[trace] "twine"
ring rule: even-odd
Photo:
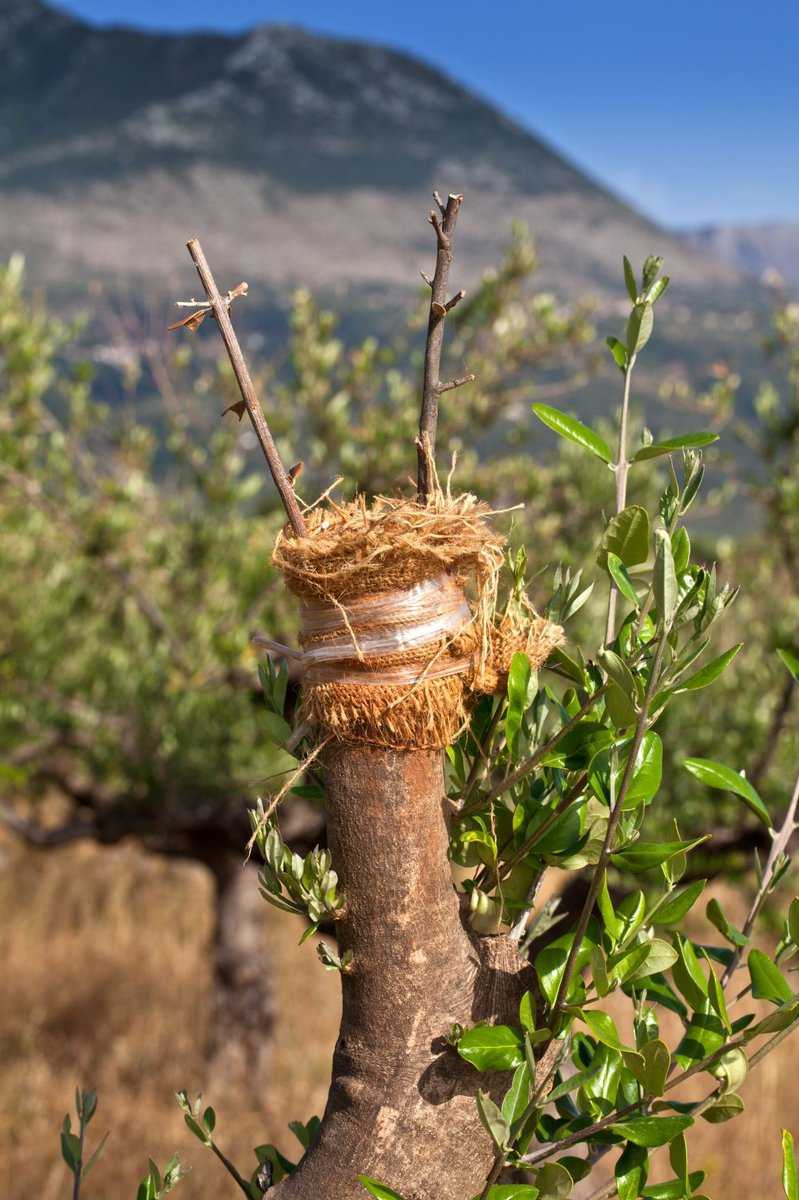
[[[337,739],[400,749],[440,749],[451,743],[468,720],[468,708],[474,694],[503,688],[513,651],[524,650],[536,668],[562,639],[562,631],[532,612],[496,619],[497,582],[504,555],[504,539],[487,523],[493,512],[471,495],[454,496],[437,489],[427,503],[378,496],[369,507],[362,496],[344,505],[329,500],[306,513],[307,535],[298,538],[285,529],[278,538],[272,558],[301,604],[300,651],[283,648],[287,656],[296,660],[303,683],[303,716]],[[256,642],[279,654],[279,645],[261,637]]]

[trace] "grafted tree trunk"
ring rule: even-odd
[[[512,944],[504,937],[476,938],[465,930],[448,863],[441,754],[427,751],[399,752],[362,747],[339,747],[329,752],[327,764],[328,837],[346,901],[346,915],[339,927],[340,949],[354,952],[353,972],[342,976],[343,1012],[329,1096],[320,1135],[294,1175],[276,1188],[280,1200],[362,1200],[365,1194],[355,1175],[369,1174],[401,1193],[405,1200],[466,1200],[480,1190],[493,1161],[491,1141],[479,1123],[474,1098],[478,1085],[493,1091],[500,1081],[476,1074],[444,1040],[454,1023],[469,1025],[480,1019],[514,1020],[527,972]]]

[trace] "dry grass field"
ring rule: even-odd
[[[293,1152],[287,1121],[322,1111],[338,1016],[338,980],[320,967],[311,943],[297,949],[297,922],[264,906],[263,964],[275,980],[278,1013],[272,1086],[257,1100],[225,1090],[205,1074],[210,981],[207,963],[212,886],[203,869],[151,856],[132,845],[106,850],[83,844],[39,856],[5,840],[0,845],[0,1195],[6,1200],[67,1200],[70,1182],[58,1148],[58,1130],[77,1083],[98,1088],[100,1104],[92,1129],[96,1138],[111,1128],[106,1154],[84,1188],[84,1200],[133,1200],[149,1154],[161,1163],[177,1148],[194,1170],[176,1194],[184,1200],[219,1200],[237,1193],[234,1185],[187,1131],[172,1095],[178,1087],[201,1091],[217,1107],[219,1144],[241,1168],[250,1167],[252,1146],[269,1139]],[[788,1040],[743,1087],[747,1113],[732,1124],[713,1127],[702,1122],[693,1139],[692,1166],[703,1166],[711,1173],[704,1190],[716,1200],[777,1200],[782,1194],[779,1184],[779,1129],[786,1124],[799,1134],[799,1102],[794,1079],[799,1045]],[[733,914],[736,899],[728,890],[723,902]]]

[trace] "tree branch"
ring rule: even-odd
[[[196,267],[218,326],[246,408],[266,459],[269,469],[293,530],[297,536],[305,536],[306,528],[294,491],[293,486],[279,454],[256,393],[249,371],[230,318],[228,306],[219,291],[200,244],[196,238],[186,243],[189,253]]]
[[[440,370],[444,331],[444,323],[448,309],[458,302],[454,296],[448,303],[447,294],[450,268],[453,260],[452,243],[455,227],[463,199],[462,195],[450,195],[445,206],[436,192],[434,196],[440,215],[432,209],[429,219],[436,233],[437,246],[436,263],[433,279],[429,281],[431,289],[431,299],[426,342],[418,446],[418,494],[421,501],[426,501],[430,493],[433,481],[430,475],[430,462],[435,452],[438,417],[438,397],[441,391]]]

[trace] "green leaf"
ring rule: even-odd
[[[184,1114],[184,1121],[191,1132],[206,1146],[210,1146],[210,1141],[207,1133],[188,1112]]]
[[[703,1118],[711,1124],[723,1123],[734,1118],[744,1111],[744,1103],[740,1096],[733,1092],[730,1092],[720,1098],[710,1107],[702,1113]]]
[[[720,1057],[713,1066],[712,1072],[724,1085],[724,1093],[733,1092],[744,1082],[748,1073],[748,1062],[744,1051],[739,1048],[733,1048]]]
[[[644,735],[637,753],[633,775],[625,796],[623,807],[625,811],[635,808],[642,803],[649,803],[658,791],[662,776],[662,743],[658,734],[651,730]],[[625,763],[619,767],[619,783],[624,769]]]
[[[537,1200],[539,1193],[538,1189],[528,1184],[517,1184],[494,1185],[488,1190],[486,1200]]]
[[[637,609],[639,605],[637,594],[631,578],[624,564],[619,556],[612,552],[607,552],[607,569],[620,593]]]
[[[476,1102],[480,1119],[498,1150],[502,1151],[507,1147],[510,1137],[510,1126],[499,1108],[483,1090],[478,1090],[476,1097]]]
[[[700,838],[692,840],[678,840],[648,843],[639,841],[614,854],[612,858],[613,863],[635,872],[640,872],[650,870],[695,847],[707,839]]]
[[[799,1002],[776,1010],[755,1025],[747,1029],[747,1037],[759,1036],[763,1034],[780,1032],[790,1026],[799,1016]]]
[[[535,686],[535,678],[527,655],[521,652],[515,652],[512,657],[508,675],[507,692],[507,706],[505,720],[505,737],[512,756],[515,760],[518,737],[524,715],[534,696]]]
[[[75,1173],[81,1160],[81,1144],[78,1136],[70,1132],[62,1131],[60,1136],[62,1157],[69,1168]]]
[[[607,713],[615,729],[619,730],[634,725],[637,719],[637,710],[629,695],[623,691],[615,681],[610,681],[605,694],[605,705]]]
[[[729,791],[741,798],[744,802],[767,827],[771,829],[771,821],[765,805],[751,783],[728,766],[709,759],[699,758],[689,758],[684,760],[683,765],[693,776],[709,787],[720,790]]]
[[[767,1000],[775,1004],[792,1003],[796,997],[776,964],[769,959],[763,952],[757,949],[751,949],[747,960],[752,984],[752,994],[754,998]]]
[[[619,1200],[636,1200],[640,1195],[646,1181],[648,1166],[648,1154],[646,1148],[629,1142],[615,1166],[615,1179]]]
[[[107,1131],[91,1155],[88,1161],[83,1168],[82,1175],[84,1179],[88,1176],[92,1168],[99,1159],[102,1154],[109,1136],[110,1131]]]
[[[637,690],[635,680],[630,669],[621,657],[613,651],[603,647],[597,654],[597,658],[610,679],[614,681],[627,697],[633,700],[637,699]]]
[[[669,1150],[669,1160],[676,1177],[682,1180],[687,1194],[688,1190],[688,1164],[686,1140],[684,1134],[680,1134],[670,1143]]]
[[[671,1061],[670,1053],[665,1043],[659,1039],[654,1039],[641,1045],[637,1057],[626,1056],[625,1063],[649,1096],[658,1097],[664,1092]]]
[[[541,1200],[563,1200],[570,1195],[573,1187],[573,1180],[567,1169],[558,1163],[548,1163],[537,1171],[535,1179]]]
[[[670,276],[665,276],[655,281],[646,293],[646,298],[650,303],[654,304],[666,290],[670,281]]]
[[[672,969],[674,981],[693,1009],[701,1011],[707,1002],[708,984],[693,945],[688,939],[676,934],[675,941],[679,956]]]
[[[608,964],[609,972],[611,978],[625,984],[644,964],[648,955],[648,945],[639,943],[613,955]]]
[[[650,254],[646,258],[644,262],[642,274],[644,290],[647,290],[653,285],[662,266],[664,257]]]
[[[729,941],[735,946],[745,946],[748,940],[744,934],[731,925],[716,898],[711,898],[706,907],[706,915],[711,924]]]
[[[523,1029],[530,1033],[535,1033],[535,1004],[531,993],[527,990],[522,997],[519,1006],[519,1015],[520,1023]]]
[[[673,1056],[681,1067],[687,1067],[702,1061],[720,1050],[724,1045],[728,1036],[722,1022],[713,1010],[709,1000],[705,999],[703,1003],[692,1016],[684,1035]]]
[[[692,1125],[694,1120],[688,1116],[668,1116],[666,1117],[646,1117],[634,1118],[628,1121],[616,1123],[610,1126],[611,1130],[636,1145],[651,1148],[666,1145]]]
[[[710,432],[697,432],[676,437],[643,447],[635,454],[633,461],[638,462],[665,455],[684,448],[697,448],[706,446],[718,441],[718,435]]]
[[[799,682],[799,658],[788,649],[782,648],[777,650],[777,653],[783,663],[797,682]]]
[[[654,315],[652,305],[647,302],[635,304],[629,319],[627,327],[627,348],[631,357],[641,350],[646,344],[651,334],[654,321]]]
[[[548,405],[537,403],[532,406],[532,411],[542,422],[559,435],[589,450],[607,464],[612,463],[612,453],[604,439],[593,430],[579,421]]]
[[[627,348],[618,338],[611,336],[605,339],[608,347],[616,364],[623,372],[626,371],[629,359]]]
[[[633,268],[626,254],[623,258],[623,271],[625,284],[631,303],[635,305],[638,299],[638,287]]]
[[[554,1003],[564,971],[569,951],[574,937],[574,933],[568,933],[561,936],[539,952],[534,961],[534,966],[543,993],[550,1004]],[[598,936],[595,931],[596,927],[592,920],[575,958],[575,972],[577,976],[590,960],[593,948],[597,944]]]
[[[742,649],[743,643],[739,643],[708,663],[687,679],[678,683],[673,692],[675,695],[700,689],[710,685],[722,674]]]
[[[675,568],[678,578],[685,573],[690,563],[691,549],[690,539],[685,526],[680,526],[675,532],[672,537],[672,547],[675,564]]]
[[[686,1193],[683,1181],[677,1179],[659,1184],[647,1186],[643,1194],[645,1200],[685,1200]],[[689,1180],[689,1188],[692,1196],[705,1178],[705,1172],[698,1171],[690,1173]],[[694,1200],[703,1200],[700,1196]]]
[[[378,1200],[402,1200],[400,1194],[385,1185],[374,1179],[365,1175],[358,1175],[357,1178],[367,1192]]]
[[[788,932],[793,944],[799,946],[799,898],[794,898],[789,908],[787,922]]]
[[[615,1023],[610,1015],[604,1012],[596,1010],[586,1010],[582,1015],[582,1019],[589,1028],[598,1041],[614,1050],[621,1051],[626,1049],[620,1039]]]
[[[787,1200],[799,1200],[799,1179],[797,1175],[797,1169],[794,1148],[794,1140],[792,1135],[788,1130],[782,1129],[782,1148],[783,1160],[782,1183],[784,1192]]]
[[[706,880],[699,880],[685,886],[680,890],[676,890],[667,897],[652,918],[653,923],[657,925],[671,925],[679,923],[690,910],[706,886]]]
[[[650,555],[650,522],[648,512],[640,506],[632,505],[624,509],[610,520],[603,535],[597,557],[598,565],[603,569],[607,568],[608,554],[612,553],[618,557],[625,566],[629,567],[644,563]]]
[[[496,1070],[513,1070],[524,1062],[523,1042],[519,1033],[514,1029],[505,1025],[478,1025],[463,1034],[457,1046],[459,1055],[479,1071]]]
[[[530,1073],[528,1063],[524,1062],[515,1070],[511,1084],[502,1101],[501,1112],[511,1126],[522,1115],[528,1103],[530,1091]]]
[[[267,735],[270,740],[281,746],[285,744],[291,736],[292,730],[288,722],[281,716],[274,712],[268,710],[262,714],[261,719],[265,726]]]
[[[677,953],[669,943],[659,938],[653,938],[642,944],[646,950],[646,955],[640,965],[626,977],[625,982],[639,981],[652,975],[659,974],[669,969],[677,959]]]
[[[654,593],[661,624],[667,629],[671,626],[678,603],[678,587],[670,536],[666,530],[655,529],[656,548],[653,581]]]

